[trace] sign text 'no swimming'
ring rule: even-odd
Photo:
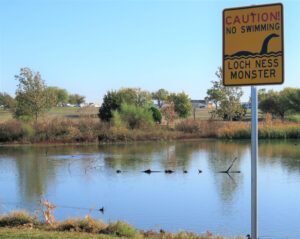
[[[223,85],[228,86],[258,85],[277,84],[282,84],[284,80],[284,60],[283,37],[283,7],[280,2],[275,4],[261,5],[255,5],[247,7],[224,9],[223,14]]]

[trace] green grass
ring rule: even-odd
[[[88,111],[85,111],[85,109],[78,107],[54,107],[48,112],[43,116],[40,118],[44,120],[46,119],[61,118],[65,118],[73,120],[77,120],[84,117],[88,117],[90,115],[94,118],[96,115],[96,119],[98,119],[97,115],[99,110],[99,108],[91,108],[90,107]],[[0,109],[0,123],[1,123],[13,118],[12,113],[8,110],[6,110]]]
[[[4,122],[10,119],[12,119],[12,115],[10,111],[8,110],[0,109],[0,123]]]
[[[210,109],[206,108],[196,108],[195,111],[195,119],[203,120],[207,120],[210,119],[210,115],[209,113]],[[193,119],[194,117],[194,113],[192,112],[191,116],[189,118]]]
[[[225,239],[225,237],[217,237],[197,236],[192,233],[181,232],[177,234],[160,234],[150,233],[146,236],[133,237],[129,237],[110,235],[90,233],[78,232],[68,232],[64,231],[64,232],[49,230],[33,228],[27,227],[29,228],[18,228],[4,227],[0,229],[0,239],[8,238],[15,239],[23,238],[27,239],[31,238],[48,239],[66,239],[64,238],[84,239],[88,238],[95,239],[137,239],[139,238],[144,239],[148,238],[163,239]],[[246,239],[242,236],[240,237],[231,237],[227,239]]]
[[[211,116],[209,112],[213,109],[203,108],[196,108],[195,115],[195,119],[204,120],[208,120],[212,117]],[[246,115],[244,120],[246,121],[250,121],[251,119],[251,109],[247,109]],[[258,112],[258,118],[261,119],[262,119],[262,114],[259,110]],[[189,118],[193,119],[194,118],[193,111],[191,115]]]
[[[295,114],[293,115],[289,115],[285,117],[286,119],[293,122],[300,123],[300,115],[299,114]]]
[[[210,238],[219,239],[224,239],[224,237],[213,237],[209,231],[206,235],[200,236],[190,232],[180,232],[176,234],[172,234],[161,230],[161,232],[146,231],[139,231],[127,223],[119,221],[110,223],[107,225],[101,221],[93,219],[89,215],[84,219],[70,219],[50,225],[41,221],[36,221],[36,219],[24,211],[14,211],[7,215],[0,215],[0,238],[93,238],[110,239],[121,238],[142,239],[147,238],[170,239],[206,239]],[[237,239],[240,237],[234,237]]]
[[[42,238],[49,239],[47,238],[54,239],[63,239],[67,238],[82,239],[90,238],[101,239],[119,239],[123,237],[121,237],[109,235],[99,234],[86,233],[80,232],[69,232],[49,231],[41,229],[23,228],[13,228],[3,227],[5,228],[0,228],[0,237],[1,239],[8,238],[39,238],[44,239]]]

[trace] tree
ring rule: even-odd
[[[167,102],[167,105],[162,107],[160,110],[160,111],[164,117],[165,119],[166,121],[167,119],[168,124],[173,122],[174,120],[178,118],[178,114],[176,113],[174,109],[175,107],[173,102]]]
[[[0,106],[1,104],[4,108],[9,109],[13,109],[15,107],[16,103],[15,99],[8,94],[4,92],[5,93],[0,93]]]
[[[101,119],[106,121],[110,121],[113,115],[112,116],[112,111],[116,111],[114,110],[120,111],[121,107],[121,104],[133,105],[139,107],[147,108],[152,105],[153,105],[153,100],[152,102],[151,94],[147,91],[143,91],[139,88],[121,88],[121,89],[116,92],[116,91],[107,92],[103,99],[103,102],[99,110],[99,114],[98,115]]]
[[[14,77],[19,81],[18,88],[16,92],[16,108],[14,113],[14,117],[24,119],[30,119],[34,118],[37,122],[38,117],[50,109],[55,103],[55,97],[52,92],[48,90],[46,85],[39,72],[35,73],[29,68],[20,68],[20,74]]]
[[[151,94],[153,99],[156,100],[157,100],[158,106],[160,108],[161,108],[164,102],[168,100],[169,92],[167,90],[163,89],[159,89],[158,91],[154,92]]]
[[[274,90],[269,90],[267,93],[265,89],[263,89],[259,90],[258,94],[259,108],[261,110],[265,113],[271,113],[274,117],[278,116],[282,118],[283,120],[287,112],[299,112],[300,108],[299,104],[300,102],[300,93],[299,89],[289,88],[285,88],[285,89],[279,92],[275,92]]]
[[[223,91],[223,86],[221,81],[219,80],[215,80],[217,81],[211,81],[211,82],[213,85],[213,87],[207,90],[207,94],[206,101],[211,101],[215,106],[216,112],[218,109],[218,107],[222,100],[223,100],[226,98],[226,94],[224,90]],[[217,73],[215,74],[219,77],[220,72],[215,72]],[[220,71],[220,69],[218,70]]]
[[[69,97],[69,103],[75,105],[79,105],[85,102],[85,96],[84,96],[77,94],[70,94]]]
[[[103,102],[99,110],[99,115],[98,113],[99,118],[100,118],[105,121],[110,121],[113,116],[111,112],[115,110],[119,111],[121,107],[121,103],[122,101],[120,95],[115,91],[108,91],[104,97],[103,100]]]
[[[61,88],[54,86],[50,86],[52,87],[48,87],[48,90],[52,91],[56,98],[56,105],[64,103],[68,103],[69,98],[68,93],[66,89],[61,89]]]
[[[217,81],[212,81],[213,87],[207,90],[207,95],[206,99],[213,102],[215,105],[216,109],[211,112],[213,118],[216,114],[220,117],[225,120],[241,120],[246,113],[245,110],[246,109],[241,106],[240,101],[241,96],[243,95],[243,90],[239,87],[224,87],[222,79],[223,76],[221,67],[219,67],[217,72],[215,73],[218,79]]]
[[[300,90],[299,88],[295,88],[287,87],[288,88],[284,88],[284,89],[282,92],[282,96],[284,99],[284,103],[288,105],[289,110],[292,112],[300,112]]]
[[[193,106],[191,100],[188,96],[188,95],[183,92],[181,93],[175,94],[177,93],[171,93],[168,98],[169,98],[169,102],[173,102],[174,104],[174,108],[175,112],[179,115],[179,117],[185,118],[192,114]]]
[[[124,103],[130,105],[134,105],[142,107],[147,107],[153,105],[153,103],[151,95],[148,91],[143,91],[139,88],[122,88],[117,92],[121,99],[123,104]]]

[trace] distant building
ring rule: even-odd
[[[191,100],[191,102],[194,108],[207,108],[207,104],[205,100]]]
[[[100,103],[96,102],[90,102],[89,105],[91,107],[99,107],[102,105]]]
[[[251,103],[247,102],[242,102],[241,105],[242,106],[249,109],[250,107],[251,109]]]

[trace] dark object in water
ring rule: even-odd
[[[198,169],[198,172],[199,174],[202,173],[202,172],[203,171]]]
[[[121,173],[123,171],[119,170],[116,170],[116,173]]]
[[[235,157],[232,162],[231,164],[226,171],[220,171],[217,173],[228,173],[226,174],[231,173],[239,173],[242,171],[230,171],[230,170],[232,167],[234,163],[237,159],[237,157]]]
[[[165,173],[170,174],[175,172],[172,170],[165,170]]]
[[[188,173],[188,171],[186,170],[184,170],[183,173]]]
[[[148,174],[159,172],[162,172],[160,171],[153,171],[150,169],[146,169],[148,170],[141,171]]]
[[[230,172],[226,171],[220,171],[217,173],[228,173],[226,174],[233,173],[241,173],[241,171],[228,171]]]
[[[104,213],[104,207],[103,207],[98,210],[102,213]]]

